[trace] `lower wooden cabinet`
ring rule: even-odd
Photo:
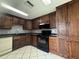
[[[69,55],[69,59],[79,59],[79,37],[78,40],[72,40],[68,41],[68,49]]]
[[[68,47],[67,38],[62,36],[63,37],[59,37],[59,55],[63,57],[68,58],[68,53],[67,49]]]
[[[49,52],[57,54],[59,53],[59,39],[56,37],[49,37]]]
[[[32,35],[32,44],[33,46],[37,46],[37,35]]]
[[[26,45],[30,45],[31,44],[31,40],[29,39],[31,39],[30,35],[17,35],[19,36],[14,36],[13,43],[13,50],[15,50],[22,47]]]
[[[31,45],[31,35],[29,35],[27,34],[25,38],[27,39],[25,41],[26,45]]]

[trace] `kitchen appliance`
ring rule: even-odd
[[[43,25],[39,25],[39,29],[50,29],[50,24],[41,24]]]
[[[13,37],[1,37],[0,40],[0,56],[1,56],[12,51],[12,41]]]
[[[49,35],[51,35],[51,30],[42,30],[42,32],[39,36],[38,34],[37,46],[38,48],[46,52],[49,52],[49,42],[48,38],[49,40]]]
[[[43,36],[47,36],[51,35],[51,30],[42,30],[41,36],[42,35]]]

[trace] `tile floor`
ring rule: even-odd
[[[55,55],[56,54],[47,53],[36,48],[32,46],[25,46],[25,47],[18,49],[12,52],[5,55],[1,57],[0,58],[1,59],[65,59],[65,58]]]

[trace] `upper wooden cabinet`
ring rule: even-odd
[[[32,24],[33,29],[39,29],[40,19],[41,18],[35,18],[37,19],[33,19]]]
[[[39,25],[43,23],[46,24],[50,24],[50,28],[56,28],[56,12],[54,12],[49,14],[48,14],[35,19],[32,21],[33,29],[39,29]]]
[[[11,29],[12,26],[16,25],[20,25],[24,26],[24,24],[25,20],[14,16],[6,15],[4,17],[3,15],[0,19],[0,29]]]
[[[12,25],[19,25],[19,19],[16,17],[12,17]]]
[[[32,21],[33,30],[34,29],[39,29],[39,25],[42,23],[49,24],[49,14],[47,15],[45,15],[37,18]]]
[[[18,22],[20,23],[18,24],[24,26],[25,20],[26,19],[23,19],[19,18]]]
[[[15,25],[22,25],[23,26],[25,22],[25,19],[13,16],[11,16],[12,18],[12,23],[13,27]]]
[[[50,23],[49,21],[50,25],[50,28],[56,28],[56,12],[53,12],[49,14],[50,21],[49,19]]]
[[[73,2],[68,5],[68,19],[69,25],[68,23],[69,36],[73,36],[71,37],[75,36],[79,36],[79,1],[78,0],[74,2]]]
[[[0,28],[3,29],[10,29],[12,25],[12,18],[8,16],[2,16],[0,19]]]
[[[67,34],[67,30],[68,18],[68,11],[67,4],[64,4],[64,5],[57,7],[56,11],[57,9],[56,14],[56,20],[58,32],[59,36],[63,36],[61,35],[66,36]]]
[[[41,25],[41,23],[49,24],[49,14],[47,15],[45,15],[39,18],[41,19],[39,20]]]
[[[31,30],[32,28],[32,21],[28,20],[25,20],[24,26],[24,30]]]

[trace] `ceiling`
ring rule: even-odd
[[[28,0],[0,0],[0,16],[4,14],[2,13],[7,13],[17,16],[27,19],[33,19],[41,16],[52,12],[56,11],[56,7],[63,4],[68,2],[72,0],[50,0],[53,2],[49,5],[45,5],[42,1],[43,0],[29,0],[34,6],[33,7],[28,4],[27,3],[26,1]],[[1,2],[5,3],[15,8],[28,14],[28,16],[25,16],[18,13],[12,11],[5,8],[1,7]]]

